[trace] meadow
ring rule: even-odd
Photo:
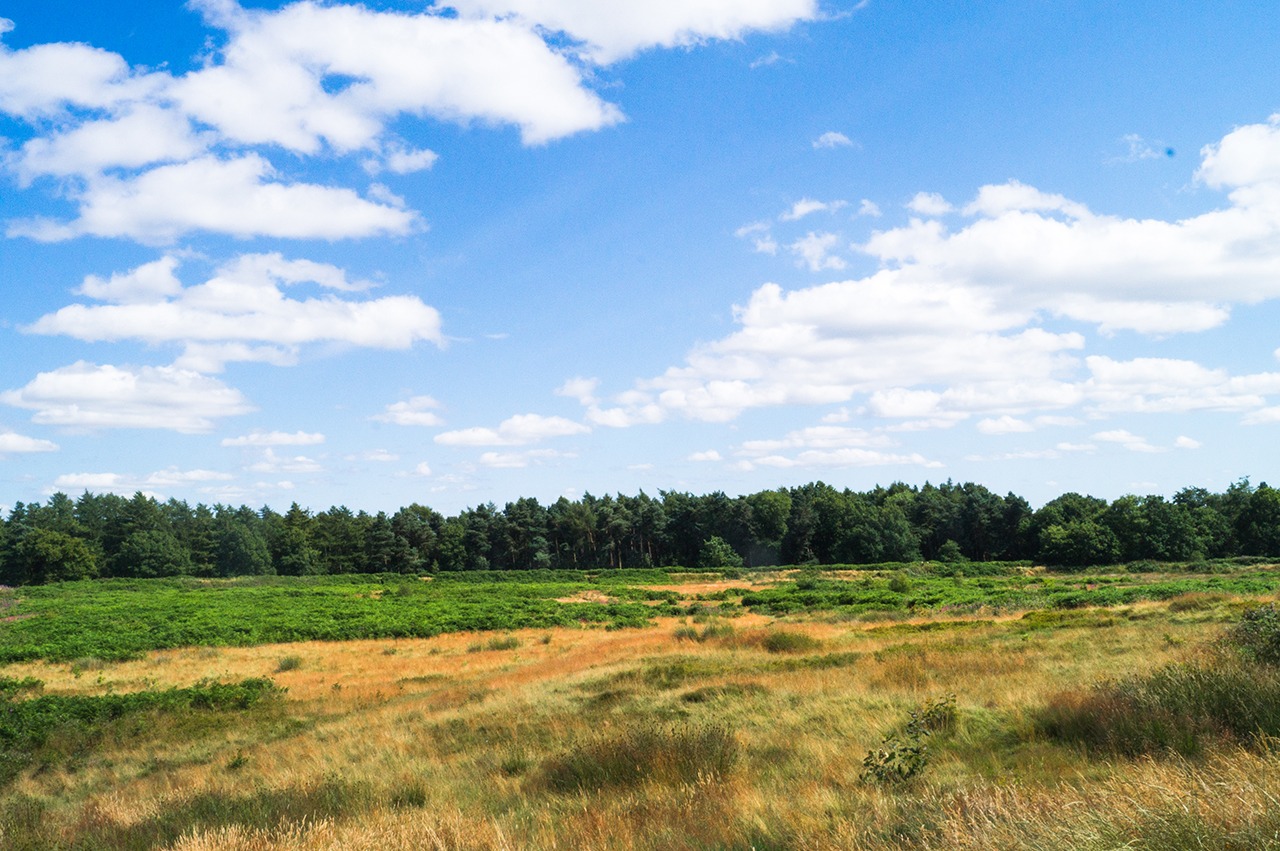
[[[1280,848],[1280,618],[1275,607],[1280,571],[1255,559],[1191,565],[1144,564],[1066,573],[1020,564],[896,564],[857,569],[563,571],[303,578],[117,580],[5,589],[0,604],[0,847],[17,849],[732,848]]]

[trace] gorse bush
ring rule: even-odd
[[[733,731],[721,726],[674,726],[660,729],[635,727],[594,738],[544,762],[540,780],[547,788],[561,793],[633,786],[649,783],[669,785],[691,783],[702,779],[725,777],[740,759],[740,747]]]

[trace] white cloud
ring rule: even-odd
[[[478,461],[481,466],[497,469],[512,469],[523,468],[555,458],[573,456],[548,449],[541,449],[516,452],[497,452],[491,451],[482,453]]]
[[[58,113],[69,107],[97,110],[110,108],[152,95],[164,82],[163,75],[132,72],[120,56],[88,45],[63,43],[36,45],[16,52],[0,44],[0,110],[25,118],[40,118]],[[0,35],[12,29],[12,22],[1,18]]]
[[[515,415],[504,421],[496,428],[476,427],[441,433],[435,436],[434,441],[442,445],[459,446],[517,446],[540,442],[547,439],[589,433],[590,427],[558,416],[544,416],[536,414]]]
[[[765,283],[734,313],[739,328],[724,338],[694,347],[683,363],[654,378],[642,379],[607,408],[615,425],[660,421],[673,412],[708,421],[727,421],[750,407],[845,403],[864,393],[872,415],[910,419],[935,427],[976,413],[992,421],[985,428],[1035,411],[1059,418],[1046,425],[1124,412],[1240,411],[1249,423],[1280,421],[1271,398],[1280,394],[1280,372],[1238,376],[1178,359],[1081,357],[1085,334],[1041,328],[1046,316],[1086,323],[1104,334],[1128,330],[1153,335],[1202,331],[1225,322],[1234,303],[1251,304],[1280,297],[1280,117],[1262,125],[1239,128],[1205,149],[1199,180],[1229,191],[1229,206],[1175,221],[1097,215],[1079,202],[1014,181],[980,188],[962,212],[970,219],[953,232],[940,220],[913,219],[906,225],[876,232],[856,249],[881,264],[881,270],[866,277],[788,291]],[[816,234],[803,248],[812,266],[826,265],[828,241]],[[937,214],[950,207],[945,200],[922,192],[914,206]]]
[[[176,261],[170,257],[105,281],[90,277],[80,292],[121,303],[100,305],[73,304],[38,319],[24,330],[32,333],[69,336],[84,341],[136,340],[152,344],[177,343],[185,347],[177,366],[201,372],[218,372],[227,361],[262,361],[283,365],[293,362],[300,347],[310,344],[333,343],[372,348],[405,349],[422,340],[443,344],[439,313],[413,296],[388,296],[376,299],[339,297],[331,291],[352,292],[363,287],[349,282],[339,268],[303,260],[288,260],[277,254],[243,255],[219,268],[217,274],[203,284],[182,288],[172,276]],[[290,298],[282,287],[314,283],[329,293],[319,297]]]
[[[7,234],[51,242],[87,235],[132,238],[147,243],[167,243],[191,231],[208,231],[240,237],[263,236],[294,239],[333,239],[407,233],[416,225],[416,214],[398,207],[365,200],[350,189],[272,181],[274,170],[267,160],[255,153],[227,159],[207,155],[181,163],[156,167],[135,177],[96,176],[72,194],[79,205],[79,218],[64,223],[41,219],[11,222]]]
[[[941,216],[954,211],[953,206],[937,193],[918,192],[906,205],[908,209],[921,215],[930,216]]]
[[[845,260],[832,252],[842,240],[834,233],[818,233],[810,232],[789,245],[789,250],[799,258],[799,264],[805,266],[812,272],[843,269],[847,264]]]
[[[771,51],[770,53],[762,56],[751,62],[749,67],[753,70],[763,67],[769,67],[784,62],[788,62],[776,51]]]
[[[94,429],[101,428],[153,428],[195,433],[210,431],[216,419],[244,414],[254,409],[239,392],[210,377],[174,367],[144,367],[132,369],[81,361],[66,367],[41,373],[24,387],[0,393],[0,402],[20,408],[34,410],[33,421],[42,424]]]
[[[440,403],[430,396],[422,395],[388,405],[382,414],[376,415],[371,418],[375,421],[405,426],[436,426],[443,425],[443,419],[433,411],[440,407]]]
[[[1103,442],[1117,444],[1130,451],[1142,453],[1156,453],[1164,450],[1150,444],[1146,438],[1136,435],[1123,429],[1100,432],[1093,435],[1093,439]]]
[[[156,301],[180,294],[182,287],[181,281],[174,274],[180,262],[175,256],[165,256],[158,260],[144,264],[126,273],[112,275],[106,280],[94,275],[87,276],[77,292],[96,300],[118,303],[143,303]]]
[[[181,470],[175,467],[169,467],[164,470],[142,475],[106,472],[87,472],[63,474],[54,479],[51,491],[75,492],[83,490],[130,495],[139,492],[158,498],[163,497],[158,489],[175,488],[191,485],[204,485],[209,483],[231,481],[235,477],[223,472],[200,469],[190,470]],[[215,488],[205,488],[207,492]]]
[[[107,169],[121,168],[134,169],[159,163],[178,161],[197,157],[205,152],[213,140],[210,134],[195,132],[185,116],[152,104],[136,104],[128,107],[119,116],[90,121],[49,137],[38,137],[24,143],[14,165],[24,184],[41,175],[90,177]]]
[[[384,449],[379,448],[352,455],[345,456],[345,460],[352,461],[364,461],[378,463],[391,463],[399,460],[400,456]]]
[[[1148,159],[1159,158],[1165,156],[1172,156],[1172,149],[1162,147],[1158,150],[1139,134],[1126,134],[1120,140],[1126,149],[1124,154],[1107,159],[1107,163],[1133,163]]]
[[[408,174],[432,168],[439,157],[435,152],[427,149],[411,149],[395,143],[378,158],[366,159],[363,164],[366,171],[375,176],[385,170],[397,174]]]
[[[321,464],[315,460],[305,456],[282,457],[276,454],[272,448],[268,447],[263,452],[260,460],[247,467],[248,471],[261,474],[276,474],[280,473],[301,474],[321,472],[323,468]]]
[[[1034,431],[1034,426],[1027,422],[1007,415],[996,418],[981,419],[976,425],[977,430],[981,433],[989,435],[1002,435],[1014,433],[1021,433]]]
[[[600,381],[595,378],[574,377],[567,380],[554,391],[556,395],[574,399],[584,406],[592,406],[598,403],[596,392]]]
[[[1201,448],[1202,443],[1199,441],[1187,436],[1178,436],[1174,442],[1174,447],[1182,449],[1196,449]]]
[[[371,170],[407,173],[431,167],[437,155],[402,143],[387,127],[403,117],[518,127],[525,144],[533,145],[619,123],[623,114],[585,85],[582,69],[527,26],[515,20],[374,11],[360,5],[295,2],[274,10],[243,10],[233,2],[194,2],[209,24],[226,32],[225,43],[205,56],[205,64],[182,75],[131,67],[124,57],[86,45],[47,44],[14,51],[0,42],[0,110],[29,122],[37,132],[8,163],[25,184],[44,174],[69,179],[59,186],[80,211],[70,222],[39,220],[10,223],[9,234],[54,241],[85,235],[132,238],[149,243],[170,241],[196,229],[247,237],[332,238],[405,233],[417,223],[414,213],[359,197],[349,189],[299,183],[277,177],[266,157],[272,147],[312,158],[366,151]],[[772,14],[739,21],[747,28],[783,20]],[[725,21],[742,18],[729,9]]]
[[[863,216],[878,218],[882,216],[882,211],[879,205],[868,199],[862,199],[859,204],[858,215]]]
[[[582,53],[592,61],[605,64],[624,59],[641,50],[654,47],[690,46],[712,39],[737,39],[751,31],[786,29],[798,21],[812,19],[818,16],[817,0],[648,0],[644,2],[599,3],[595,0],[452,0],[451,4],[466,15],[502,16],[512,15],[529,25],[555,32],[563,32],[583,43]]]
[[[829,131],[822,134],[813,141],[812,146],[816,149],[833,149],[839,147],[850,147],[854,144],[850,138],[842,133],[834,131]]]
[[[718,462],[723,460],[721,454],[715,450],[705,450],[707,451],[694,452],[687,457],[687,460],[693,462]]]
[[[0,432],[0,455],[36,453],[58,451],[58,445],[50,441],[26,436],[10,431]]]
[[[847,206],[847,202],[840,200],[829,202],[824,202],[809,198],[804,198],[794,203],[791,209],[779,216],[779,221],[797,221],[811,214],[818,212],[834,212]]]
[[[1267,395],[1280,393],[1280,373],[1266,373],[1233,377],[1223,370],[1211,370],[1191,361],[1163,358],[1138,358],[1127,361],[1118,361],[1102,356],[1092,356],[1085,359],[1092,376],[1083,385],[1091,406],[1096,410],[1108,413],[1125,412],[1164,413],[1204,410],[1246,411],[1264,406]]]
[[[271,142],[304,152],[315,152],[321,140],[340,150],[368,146],[389,117],[402,113],[425,113],[449,120],[515,124],[527,144],[536,144],[581,131],[600,128],[621,119],[617,109],[584,88],[578,71],[534,33],[508,20],[459,19],[429,14],[412,15],[372,11],[360,6],[298,2],[274,12],[247,12],[237,17],[220,63],[175,82],[171,93],[187,110],[233,139],[250,144]]]
[[[300,431],[292,433],[275,431],[269,432],[255,431],[250,434],[232,438],[226,438],[220,441],[220,445],[224,447],[266,447],[316,445],[324,443],[326,437],[320,433],[309,433]]]
[[[419,477],[428,477],[432,476],[432,470],[430,466],[427,462],[420,462],[412,469],[412,475]]]

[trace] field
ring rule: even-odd
[[[644,571],[208,581],[180,580],[72,583],[0,591],[0,847],[112,849],[667,848],[1280,848],[1280,657],[1274,608],[1280,573],[1267,564],[1221,563],[1205,574],[1157,564],[1062,575],[1023,565],[899,565],[860,570],[675,573]]]

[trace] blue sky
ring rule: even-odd
[[[1280,154],[1279,21],[1269,3],[1203,4],[1171,14],[1167,4],[1082,2],[954,4],[783,0],[672,0],[602,4],[586,0],[458,0],[450,6],[421,3],[122,2],[105,11],[70,0],[8,0],[0,24],[0,505],[92,490],[237,504],[391,510],[416,500],[450,513],[481,502],[662,489],[743,493],[819,479],[858,490],[893,481],[970,480],[1042,502],[1070,489],[1111,497],[1272,478],[1280,413]]]

